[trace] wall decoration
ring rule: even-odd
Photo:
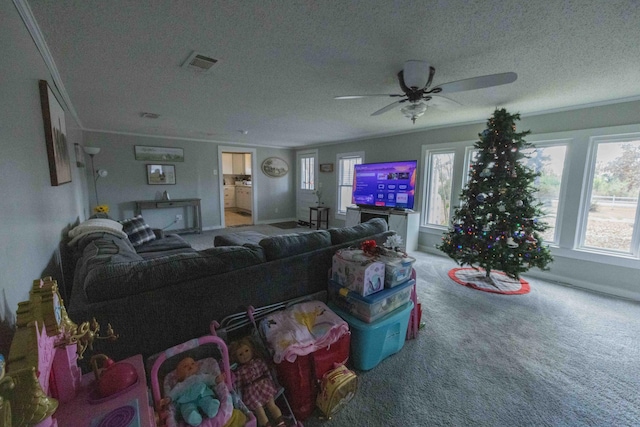
[[[49,164],[51,185],[56,186],[66,183],[71,182],[71,175],[70,158],[67,143],[64,110],[53,93],[45,80],[40,80],[39,85],[41,105],[42,110],[48,159]]]
[[[176,184],[175,166],[171,165],[147,164],[147,179],[149,185],[172,185]]]
[[[275,177],[280,177],[285,176],[288,172],[289,168],[287,163],[283,159],[276,157],[269,157],[263,161],[261,166],[262,172],[268,176]]]
[[[135,146],[135,159],[143,161],[163,161],[184,162],[184,150],[180,148],[160,147],[142,146]]]
[[[323,164],[320,164],[319,167],[320,172],[333,172],[333,163],[327,163]]]

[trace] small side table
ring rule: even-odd
[[[309,227],[312,228],[315,224],[316,229],[320,229],[323,223],[328,230],[329,226],[329,212],[330,208],[328,207],[314,206],[316,207],[310,207],[309,218]],[[313,214],[315,211],[315,220],[314,222]]]

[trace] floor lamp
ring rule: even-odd
[[[98,206],[100,205],[97,188],[97,180],[101,177],[105,178],[108,174],[107,170],[102,169],[96,170],[94,166],[94,156],[102,150],[98,147],[84,147],[84,152],[90,156],[91,162],[92,174],[94,190],[96,201],[96,205]]]

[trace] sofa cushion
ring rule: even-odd
[[[258,244],[263,239],[267,237],[267,236],[261,233],[253,231],[242,231],[244,232],[231,233],[220,235],[214,237],[214,247],[225,246],[241,246],[247,244]]]
[[[123,230],[127,235],[133,246],[137,247],[147,242],[154,241],[156,237],[150,226],[146,224],[142,216],[138,214],[138,216],[120,221],[123,227]]]
[[[383,218],[374,218],[366,222],[354,226],[332,229],[328,230],[331,236],[331,243],[334,245],[340,244],[355,240],[361,239],[365,237],[388,231],[388,224]]]
[[[275,260],[331,246],[331,237],[328,231],[324,230],[320,230],[306,233],[288,234],[268,237],[261,240],[259,244],[264,250],[264,254],[267,261]]]
[[[83,286],[89,302],[104,301],[137,294],[183,282],[187,282],[210,276],[212,288],[211,292],[215,292],[216,275],[258,264],[265,261],[253,250],[239,246],[230,246],[177,254],[145,260],[129,262],[111,262],[88,270]]]
[[[177,249],[191,249],[191,245],[179,235],[175,234],[169,234],[162,238],[157,238],[151,241],[136,247],[135,249],[138,254],[156,252],[173,251]]]

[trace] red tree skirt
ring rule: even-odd
[[[511,295],[524,294],[529,293],[530,289],[529,283],[522,279],[519,280],[508,277],[505,273],[498,271],[491,271],[490,275],[492,283],[487,280],[485,270],[481,268],[455,268],[450,270],[448,274],[451,279],[460,284],[474,289],[486,292]]]

